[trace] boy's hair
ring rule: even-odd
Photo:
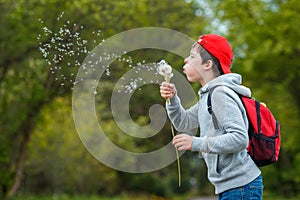
[[[215,76],[219,76],[223,74],[224,74],[223,70],[222,70],[219,62],[217,58],[211,54],[204,48],[201,45],[196,45],[199,43],[194,43],[193,47],[195,47],[197,46],[197,51],[199,52],[201,59],[202,57],[202,63],[200,64],[203,64],[209,60],[211,60],[213,64],[212,68],[215,75]]]

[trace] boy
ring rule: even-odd
[[[187,110],[182,107],[179,97],[176,94],[176,89],[174,84],[162,83],[160,90],[162,98],[170,98],[171,105],[167,105],[167,112],[173,124],[177,131],[184,132],[199,127],[200,129],[200,137],[191,136],[186,134],[181,134],[174,136],[172,144],[179,150],[185,150],[198,151],[201,158],[203,158],[208,168],[208,179],[215,187],[215,193],[218,194],[219,199],[262,199],[263,186],[261,172],[248,154],[246,149],[248,145],[248,122],[246,112],[240,99],[237,93],[247,96],[252,95],[249,89],[241,85],[241,76],[237,74],[231,73],[230,69],[233,57],[232,49],[230,45],[224,37],[214,34],[208,34],[200,37],[191,48],[190,56],[185,58],[183,70],[190,82],[199,82],[202,86],[199,91],[200,99],[198,103]],[[212,121],[212,115],[208,112],[207,99],[210,90],[212,90],[211,97],[212,110],[217,120]],[[217,128],[213,125],[214,121],[218,124]]]

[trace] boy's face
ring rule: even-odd
[[[187,78],[190,82],[199,82],[201,83],[203,79],[204,65],[205,67],[206,63],[202,64],[202,59],[198,51],[198,44],[193,46],[190,52],[190,54],[184,61],[185,65],[183,67],[183,73],[186,74]]]

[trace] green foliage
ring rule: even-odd
[[[49,105],[42,109],[28,149],[28,155],[24,171],[26,175],[24,185],[21,189],[20,193],[50,194],[75,194],[79,193],[83,194],[92,194],[96,193],[110,195],[119,193],[120,188],[125,191],[133,193],[145,193],[154,194],[158,196],[172,196],[177,193],[187,193],[190,189],[190,171],[192,168],[194,172],[198,171],[198,166],[190,166],[191,154],[184,155],[181,159],[183,169],[182,174],[182,186],[178,189],[177,167],[175,163],[160,171],[144,174],[131,174],[118,172],[101,164],[94,158],[90,154],[83,146],[77,134],[73,123],[71,106],[68,98],[58,97]],[[123,148],[127,148],[131,151],[149,151],[159,140],[146,143],[141,143],[129,137],[125,137],[124,134],[119,134],[120,130],[114,124],[113,120],[108,120],[102,125],[105,132],[112,142]],[[109,149],[103,147],[102,151],[106,151],[109,155]]]
[[[102,40],[122,31],[137,27],[156,26],[174,29],[190,35],[195,35],[204,24],[202,17],[195,16],[193,6],[183,1],[134,1],[112,1],[100,0],[66,1],[54,0],[50,1],[38,0],[19,1],[1,0],[0,5],[0,24],[2,32],[0,36],[0,116],[1,138],[0,167],[1,175],[0,196],[4,198],[13,186],[19,187],[16,180],[21,180],[22,191],[54,193],[66,192],[103,193],[114,193],[122,187],[118,181],[116,172],[107,168],[89,156],[78,139],[71,121],[70,111],[65,107],[70,107],[68,100],[75,74],[78,68],[74,67],[75,61],[82,62],[87,52],[72,57],[60,52],[53,48],[49,49],[49,55],[59,54],[65,58],[55,64],[48,65],[38,48],[52,41],[51,37],[60,32],[60,28],[65,27],[73,32],[71,34],[80,34],[81,39],[89,42],[85,45],[89,51]],[[135,141],[128,137],[119,137],[117,128],[111,118],[111,114],[107,112],[111,95],[109,89],[106,94],[102,96],[98,109],[102,111],[101,116],[105,122],[105,127],[111,138],[121,146],[141,152],[155,147],[154,143]],[[142,109],[140,116],[136,114],[140,105],[136,103],[138,107],[132,108],[136,121],[143,125],[148,123],[148,114],[146,109]],[[112,84],[128,69],[124,64],[120,64],[115,75],[107,78],[108,86]],[[157,91],[151,98],[137,97],[136,102],[141,102],[150,105],[153,98],[158,98]],[[70,35],[63,35],[60,46],[70,42]],[[30,145],[27,154],[24,171],[22,158],[25,154],[28,140]],[[135,59],[140,63],[143,52],[136,54]],[[166,54],[156,54],[155,59],[161,59]],[[179,62],[172,55],[169,61]],[[93,34],[93,32],[101,30],[100,36]],[[170,141],[169,135],[161,141]],[[149,54],[144,59],[155,57]],[[55,68],[61,69],[52,73]],[[154,141],[160,141],[158,136]],[[52,32],[45,32],[46,28]],[[76,51],[77,46],[72,49]],[[16,173],[18,169],[21,173]]]
[[[28,150],[28,158],[26,163],[25,172],[28,177],[25,181],[31,192],[40,193],[59,193],[66,192],[71,193],[76,192],[92,193],[104,190],[109,193],[118,191],[116,185],[117,179],[115,171],[104,166],[92,157],[82,144],[77,134],[72,117],[72,113],[70,101],[66,98],[57,98],[48,106],[42,110],[35,130],[32,134],[32,138]],[[109,189],[106,185],[110,185]]]
[[[87,0],[76,1],[46,0],[0,0],[0,7],[0,90],[0,197],[4,197],[14,183],[20,155],[26,151],[20,145],[29,138],[29,148],[27,152],[21,192],[60,194],[86,193],[113,194],[121,192],[139,192],[152,193],[162,196],[171,196],[176,193],[185,193],[191,190],[212,194],[212,187],[207,182],[204,163],[194,163],[194,155],[186,154],[182,157],[183,173],[183,187],[178,189],[177,180],[176,162],[160,171],[142,175],[130,174],[117,172],[101,164],[89,155],[77,136],[72,119],[70,98],[72,83],[78,68],[74,66],[75,60],[82,62],[87,53],[74,56],[67,56],[58,64],[48,65],[37,48],[50,41],[53,35],[45,33],[42,28],[46,27],[54,33],[58,33],[64,25],[75,33],[80,34],[81,39],[89,42],[85,46],[89,51],[102,40],[120,32],[134,28],[155,26],[173,29],[195,38],[201,34],[209,32],[225,33],[235,50],[235,58],[232,71],[242,73],[245,85],[251,87],[254,96],[267,104],[281,124],[282,134],[282,149],[279,163],[263,168],[266,194],[275,193],[295,195],[299,192],[300,148],[297,143],[300,139],[298,134],[300,113],[300,71],[299,60],[300,44],[298,40],[300,34],[299,23],[300,3],[296,0],[208,1],[173,1],[145,0],[141,1],[129,0],[125,1]],[[115,83],[128,69],[127,64],[115,61],[110,75],[102,83],[101,94],[96,97],[99,120],[111,140],[122,148],[137,152],[145,152],[156,149],[170,141],[171,136],[168,123],[160,133],[148,140],[136,139],[122,133],[116,125],[109,110],[111,92]],[[148,111],[153,102],[164,104],[164,100],[160,98],[157,85],[143,87],[147,94],[138,91],[132,96],[130,111],[135,122],[141,126],[149,124]],[[131,52],[124,56],[131,56],[135,63],[145,61],[154,62],[164,57],[175,68],[180,71],[183,64],[182,58],[164,51],[147,49]],[[62,44],[66,44],[70,39],[67,34],[62,40]],[[61,70],[51,74],[52,67],[61,67]],[[190,185],[191,177],[197,180],[196,185]],[[52,48],[49,53],[53,55],[60,52]],[[68,195],[62,195],[61,199],[70,199]],[[92,33],[101,29],[100,36]],[[197,90],[200,86],[196,84],[192,86]]]

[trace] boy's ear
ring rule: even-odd
[[[212,60],[208,60],[204,68],[207,70],[212,68],[213,64]]]

